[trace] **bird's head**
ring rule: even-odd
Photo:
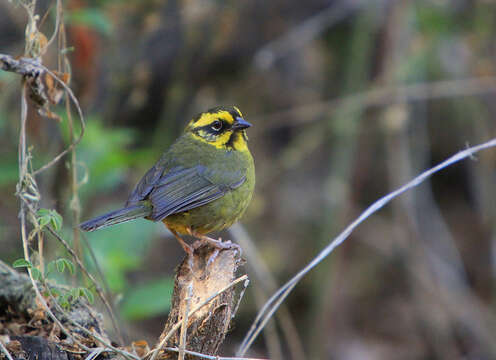
[[[199,114],[190,121],[185,131],[190,133],[196,138],[218,148],[222,149],[242,151],[248,151],[247,144],[248,138],[245,129],[252,125],[244,119],[239,109],[234,106],[227,107],[219,106]]]

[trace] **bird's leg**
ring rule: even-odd
[[[206,243],[210,245],[214,248],[214,251],[207,262],[207,267],[213,262],[221,250],[234,248],[241,254],[242,252],[241,247],[234,243],[229,240],[224,243],[221,238],[217,240],[196,232],[190,229],[188,231],[190,235],[195,237],[199,239],[201,243]]]
[[[193,269],[193,255],[194,249],[189,245],[181,238],[177,232],[169,228],[169,230],[176,238],[180,244],[182,246],[188,257],[188,263],[191,270]]]

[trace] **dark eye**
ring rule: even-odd
[[[223,126],[223,122],[219,120],[217,120],[212,123],[211,127],[214,131],[218,131],[217,132],[221,130]]]

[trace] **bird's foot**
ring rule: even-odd
[[[236,244],[229,240],[223,242],[221,238],[217,240],[204,235],[197,236],[200,240],[199,242],[194,244],[195,249],[202,245],[208,244],[214,248],[214,250],[212,254],[207,261],[207,267],[215,260],[221,250],[231,249],[235,249],[241,255],[242,251],[241,247],[237,244]]]

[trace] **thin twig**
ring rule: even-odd
[[[267,360],[269,359],[255,358],[235,357],[225,357],[208,355],[188,350],[183,350],[186,354],[195,356],[200,358],[212,360]],[[163,349],[169,351],[173,352],[177,352],[181,351],[177,348],[166,347]]]
[[[70,317],[67,313],[58,303],[51,293],[50,291],[48,296],[50,296],[54,305],[58,311],[65,315],[69,322],[71,322],[73,326],[75,326],[96,342],[100,343],[112,351],[122,355],[125,357],[135,360],[140,360],[140,358],[126,351],[120,349],[113,346],[103,338],[93,332],[90,331],[78,323]],[[86,347],[85,350],[89,353],[92,349]]]
[[[72,212],[73,228],[73,244],[75,249],[75,253],[82,259],[82,250],[80,242],[80,234],[78,229],[78,225],[80,222],[80,214],[81,210],[80,201],[78,193],[79,188],[78,179],[76,146],[71,151],[70,167],[71,183],[71,189],[72,197],[70,201],[70,208]],[[68,123],[69,133],[69,142],[73,143],[75,138],[74,133],[74,127],[69,98],[65,97],[65,105]],[[71,77],[71,71],[66,52],[60,56],[63,63],[58,65],[63,67],[61,69],[64,73],[68,73]],[[63,23],[60,28],[59,39],[59,45],[63,48],[67,47],[65,27]],[[63,11],[58,9],[58,15]],[[61,0],[57,0],[58,3]]]
[[[492,140],[459,152],[441,163],[422,173],[398,189],[381,198],[368,207],[364,212],[341,233],[333,240],[307,265],[284,285],[271,297],[260,311],[243,341],[237,353],[238,356],[243,356],[256,338],[267,322],[296,285],[303,277],[324,259],[338,246],[346,240],[353,230],[371,215],[379,210],[396,197],[405,192],[417,186],[435,173],[480,151],[496,146],[496,137]]]
[[[184,360],[185,348],[186,340],[188,325],[189,313],[191,304],[192,294],[192,284],[190,283],[187,288],[187,297],[185,300],[185,306],[181,328],[180,335],[179,351],[178,360]]]
[[[236,241],[243,249],[245,255],[248,260],[249,273],[252,272],[256,280],[254,292],[257,286],[263,293],[264,298],[262,303],[266,302],[268,298],[268,294],[275,292],[278,288],[276,281],[259,253],[255,243],[241,223],[236,223],[229,230]],[[302,341],[288,307],[283,303],[276,316],[281,328],[291,355],[291,359],[296,360],[304,360],[306,357]]]
[[[226,291],[240,282],[248,279],[248,275],[244,275],[236,279],[226,286],[218,291],[207,298],[202,302],[197,305],[189,312],[188,317],[192,316],[193,314],[207,304],[212,300]],[[171,329],[156,348],[150,351],[146,356],[147,358],[151,354],[153,354],[150,360],[155,360],[159,352],[164,346],[169,339],[181,326],[183,322],[177,322]]]
[[[23,196],[28,176],[27,168],[28,160],[26,154],[26,137],[25,133],[26,129],[27,113],[26,88],[26,83],[24,82],[22,87],[21,98],[21,123],[19,139],[19,182],[17,185],[17,193],[21,200],[20,207],[20,211],[19,215],[21,224],[21,236],[25,261],[30,261],[27,236],[26,235],[26,206],[29,210],[30,205],[27,199]],[[28,274],[38,299],[42,305],[44,309],[65,335],[72,339],[85,350],[88,348],[75,339],[50,310],[43,297],[33,277],[31,268],[28,268]],[[35,216],[33,211],[33,221],[36,222]]]
[[[106,298],[111,298],[111,292],[106,278],[103,273],[102,269],[96,257],[93,249],[89,243],[84,233],[80,233],[82,239],[87,251],[91,258],[96,271],[97,275],[100,279],[104,289],[98,289],[102,291],[102,296]],[[113,310],[112,303],[107,300],[110,306],[110,310],[109,315],[111,318],[112,323],[118,337],[122,344],[127,343],[124,341],[122,341],[122,333],[121,328],[117,326],[118,324],[118,319],[115,314]],[[96,278],[94,281],[96,282]]]
[[[90,281],[93,285],[97,294],[103,303],[106,308],[113,323],[114,327],[117,327],[117,323],[112,308],[110,304],[103,293],[101,288],[96,280],[88,271],[84,265],[74,251],[69,245],[50,225],[47,225],[43,228],[48,230],[65,248],[76,262],[81,270]],[[27,203],[27,207],[31,215],[35,215],[34,209]]]
[[[105,351],[105,348],[99,347],[99,348],[92,349],[94,350],[84,359],[87,360],[92,360],[96,358],[98,356]]]
[[[3,70],[15,72],[25,76],[35,78],[39,76],[43,73],[47,73],[66,91],[77,110],[81,126],[80,134],[70,145],[46,164],[31,173],[34,176],[51,167],[76,146],[81,140],[85,131],[85,122],[82,110],[80,106],[79,102],[67,84],[51,71],[42,64],[39,59],[25,58],[15,59],[8,55],[4,55],[0,54],[0,61]]]
[[[56,156],[49,162],[33,172],[33,176],[38,174],[51,167],[76,146],[81,140],[84,134],[85,130],[85,122],[82,110],[77,99],[70,88],[50,70],[40,63],[39,67],[49,74],[62,86],[69,96],[75,106],[76,107],[81,125],[80,135],[64,150]]]
[[[47,43],[46,47],[48,48],[55,39],[57,36],[59,32],[59,27],[61,23],[61,16],[62,10],[61,1],[59,0],[57,0],[56,7],[56,20],[54,32],[53,32],[51,37]]]
[[[65,248],[76,262],[81,270],[90,281],[93,285],[99,297],[104,304],[108,312],[114,327],[117,329],[117,323],[112,307],[110,303],[105,296],[101,288],[96,280],[91,273],[88,272],[88,271],[77,255],[74,251],[69,245],[50,225],[46,225],[45,227]]]
[[[0,341],[0,350],[2,350],[2,351],[8,359],[9,360],[14,360],[11,355],[7,349],[4,345],[2,341]]]
[[[244,296],[245,292],[248,287],[250,283],[250,280],[248,279],[244,282],[243,287],[239,295],[239,297],[231,317],[231,319],[234,319],[235,315],[236,315],[242,300]]]

